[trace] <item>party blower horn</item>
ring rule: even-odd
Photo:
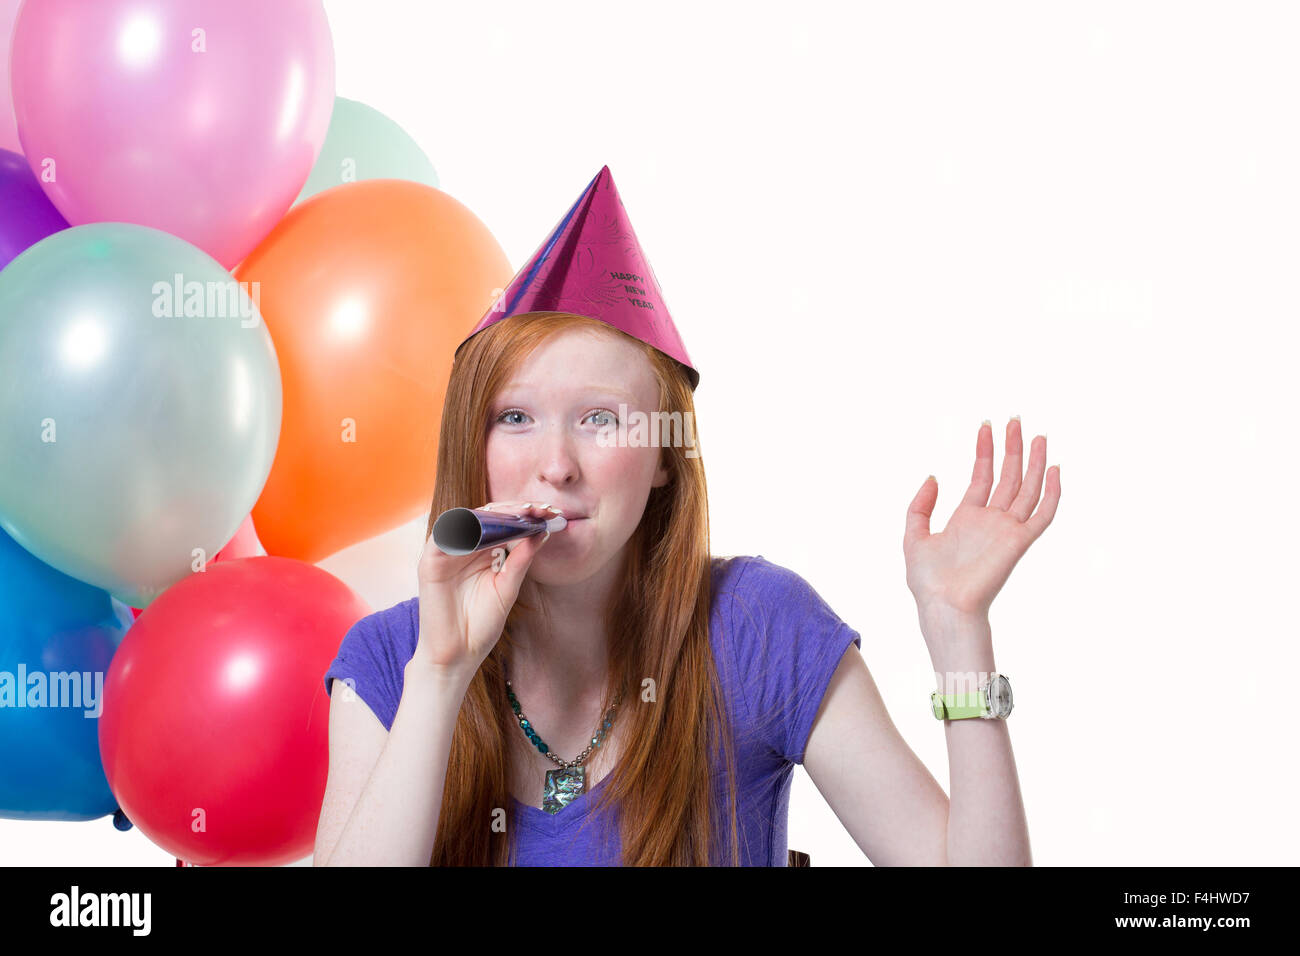
[[[562,515],[547,519],[532,516],[457,507],[443,512],[435,522],[432,533],[435,546],[448,555],[461,556],[499,546],[507,542],[546,532],[556,532],[565,529],[567,521]]]

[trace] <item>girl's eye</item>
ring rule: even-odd
[[[497,416],[496,422],[506,424],[522,424],[522,422],[516,421],[507,421],[508,416],[518,415],[527,418],[527,414],[518,409],[508,409]],[[592,413],[586,417],[591,418],[595,416],[606,416],[606,419],[598,424],[603,425],[617,425],[618,420],[616,415],[612,412],[608,410],[599,410]]]
[[[510,409],[501,413],[496,419],[498,423],[519,424],[518,422],[505,422],[506,417],[512,415],[521,415],[526,417],[525,413],[517,409]]]

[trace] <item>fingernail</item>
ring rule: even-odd
[[[1011,416],[1011,421],[1014,421],[1019,422],[1020,420],[1020,415],[1018,414],[1016,415]]]
[[[991,428],[991,424],[990,420],[987,419],[983,420],[982,425],[989,425]]]

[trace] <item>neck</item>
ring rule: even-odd
[[[509,676],[518,693],[526,693],[536,701],[540,697],[566,710],[598,699],[605,687],[609,669],[609,636],[605,627],[605,613],[614,592],[620,570],[618,561],[610,561],[605,568],[590,578],[574,584],[543,585],[526,578],[527,600],[533,605],[544,604],[548,614],[544,620],[539,610],[522,616],[512,632],[516,644],[508,663]]]

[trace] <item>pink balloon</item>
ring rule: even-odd
[[[297,197],[325,140],[334,101],[334,59],[328,22],[320,0],[42,0],[22,6],[14,28],[11,69],[12,93],[22,150],[56,208],[73,225],[103,221],[123,221],[159,228],[200,247],[230,270],[270,231]]]
[[[22,0],[0,0],[0,148],[21,154],[21,148],[11,99],[9,75],[9,49],[15,18]]]
[[[244,520],[230,542],[213,557],[212,562],[236,559],[243,557],[260,556],[266,554],[256,534],[251,515],[244,518]]]
[[[257,536],[251,515],[245,517],[240,527],[229,543],[222,548],[212,559],[211,564],[245,557],[264,556],[266,553]],[[131,607],[133,617],[137,618],[143,613],[143,609]]]

